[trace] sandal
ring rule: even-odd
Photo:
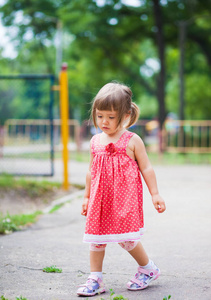
[[[101,279],[94,275],[90,275],[88,278],[88,279],[85,284],[79,286],[79,288],[77,291],[77,295],[82,296],[93,296],[97,294],[100,294],[105,292],[105,287],[103,283],[102,279]]]
[[[138,272],[136,273],[134,278],[130,280],[127,284],[127,288],[134,291],[136,290],[140,290],[144,289],[148,286],[150,282],[157,279],[160,275],[160,269],[158,269],[156,265],[153,266],[156,268],[152,269],[145,269],[139,266],[138,268]]]

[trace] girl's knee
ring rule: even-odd
[[[118,243],[121,247],[127,251],[132,251],[137,245],[139,241],[124,241],[126,242]]]
[[[101,251],[104,251],[107,245],[108,244],[97,244],[91,243],[90,246],[90,251],[99,251],[97,252]]]

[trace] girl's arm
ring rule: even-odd
[[[86,182],[84,198],[82,205],[81,215],[82,215],[86,216],[87,214],[88,203],[90,195],[91,183],[91,168],[93,160],[93,155],[91,151],[91,148],[90,151],[90,158],[89,169],[86,176]]]
[[[156,210],[160,213],[164,212],[166,208],[165,203],[161,196],[159,195],[155,173],[149,160],[146,151],[143,141],[141,139],[138,135],[134,135],[132,139],[131,139],[133,143],[135,157],[139,166],[139,168],[145,181],[149,191],[152,197],[152,201],[154,206]]]

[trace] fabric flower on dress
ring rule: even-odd
[[[109,143],[106,147],[105,149],[108,155],[112,155],[112,156],[116,154],[117,153],[117,149],[115,147],[113,143]]]

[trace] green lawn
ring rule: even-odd
[[[163,154],[155,153],[148,153],[149,158],[153,165],[154,164],[172,165],[191,164],[210,164],[211,162],[211,153],[207,154],[203,153],[204,154],[188,153],[184,154],[180,153],[161,153]],[[44,152],[36,153],[38,152],[34,153],[5,156],[5,158],[23,158],[30,159],[28,158],[35,159],[50,159],[49,153]],[[80,162],[89,162],[89,153],[87,152],[79,152],[73,151],[75,152],[69,152],[69,158],[70,160],[74,160]],[[55,159],[61,159],[62,157],[62,153],[60,152],[55,152],[55,156],[54,154]]]

